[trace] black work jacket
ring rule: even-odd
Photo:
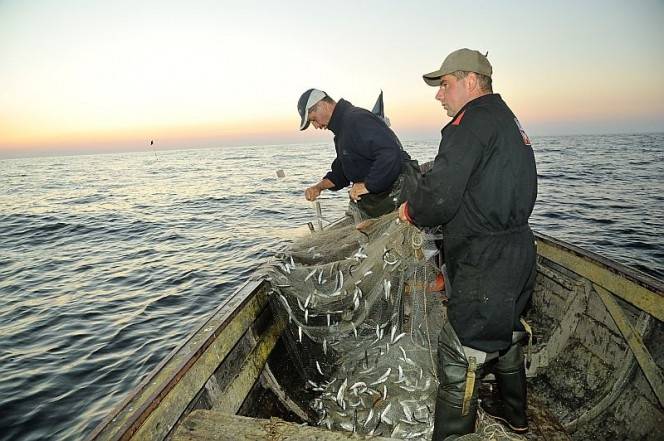
[[[411,157],[403,150],[400,142],[392,130],[377,116],[367,110],[353,106],[350,102],[341,98],[336,105],[329,122],[328,127],[335,135],[334,140],[336,153],[336,157],[331,166],[331,170],[324,176],[336,185],[331,190],[335,191],[347,186],[352,182],[363,182],[370,193],[380,193],[390,190],[401,171],[403,162]]]
[[[528,219],[533,209],[537,193],[537,175],[533,151],[528,137],[515,116],[498,94],[488,94],[475,99],[466,104],[442,130],[439,150],[431,170],[420,177],[414,188],[408,190],[408,213],[417,226],[432,226],[443,225],[444,249],[452,290],[448,311],[450,320],[463,345],[490,352],[503,349],[507,346],[532,289],[535,253],[532,234],[528,226]]]

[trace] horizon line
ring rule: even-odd
[[[47,151],[33,149],[21,151],[17,149],[0,150],[0,160],[60,157],[85,156],[108,155],[144,152],[148,153],[157,152],[170,152],[188,150],[199,150],[248,147],[246,146],[261,147],[296,145],[311,145],[333,143],[333,140],[312,140],[304,142],[260,143],[253,142],[237,143],[226,145],[222,144],[214,146],[181,146],[158,149],[154,145],[149,148],[138,149],[132,147],[120,148],[114,151],[101,150],[97,151],[79,151],[75,149],[68,150],[66,149]],[[606,133],[573,133],[559,134],[529,135],[533,138],[566,137],[593,136],[600,136],[607,137],[612,136],[664,134],[664,130],[660,131],[637,131]],[[440,142],[440,137],[434,138],[414,138],[403,140],[402,144],[420,142]]]

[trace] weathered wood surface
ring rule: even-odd
[[[661,405],[664,405],[664,377],[661,371],[647,349],[640,335],[626,317],[623,311],[609,292],[599,286],[595,285],[594,288],[603,301],[616,324],[635,356],[646,378],[652,387],[655,394]]]
[[[172,441],[254,441],[258,440],[275,441],[337,441],[369,439],[373,441],[384,441],[391,440],[391,438],[363,436],[346,432],[338,432],[287,422],[277,418],[265,419],[258,419],[239,416],[211,410],[196,410],[190,414],[174,433]]]
[[[592,252],[567,244],[558,241],[550,237],[537,233],[537,251],[539,255],[556,263],[572,271],[609,291],[619,297],[651,315],[659,320],[664,322],[664,284],[660,281],[626,266],[609,260]]]
[[[537,439],[544,441],[571,441],[571,438],[556,417],[554,417],[542,402],[531,394],[528,397],[528,406],[529,426],[532,433],[537,434]]]

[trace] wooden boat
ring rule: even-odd
[[[547,236],[538,234],[538,279],[528,319],[534,323],[535,341],[529,369],[529,395],[530,439],[553,440],[586,439],[652,440],[661,439],[664,427],[664,378],[661,371],[664,360],[664,283],[628,267]],[[305,424],[315,420],[302,387],[298,367],[288,356],[289,339],[283,338],[285,323],[274,316],[269,305],[270,284],[263,280],[252,280],[243,285],[223,302],[214,313],[155,369],[89,436],[89,440],[247,440],[264,439],[297,440],[311,439],[328,440],[359,439],[357,434],[330,431]]]

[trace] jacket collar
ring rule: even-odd
[[[465,104],[455,115],[452,119],[453,121],[457,119],[459,115],[469,108],[491,102],[497,100],[501,100],[500,94],[494,93],[490,94],[483,95],[472,100]]]
[[[328,129],[332,131],[333,133],[338,134],[338,131],[342,129],[342,123],[343,117],[346,112],[352,105],[351,103],[341,98],[337,103],[328,123]]]

